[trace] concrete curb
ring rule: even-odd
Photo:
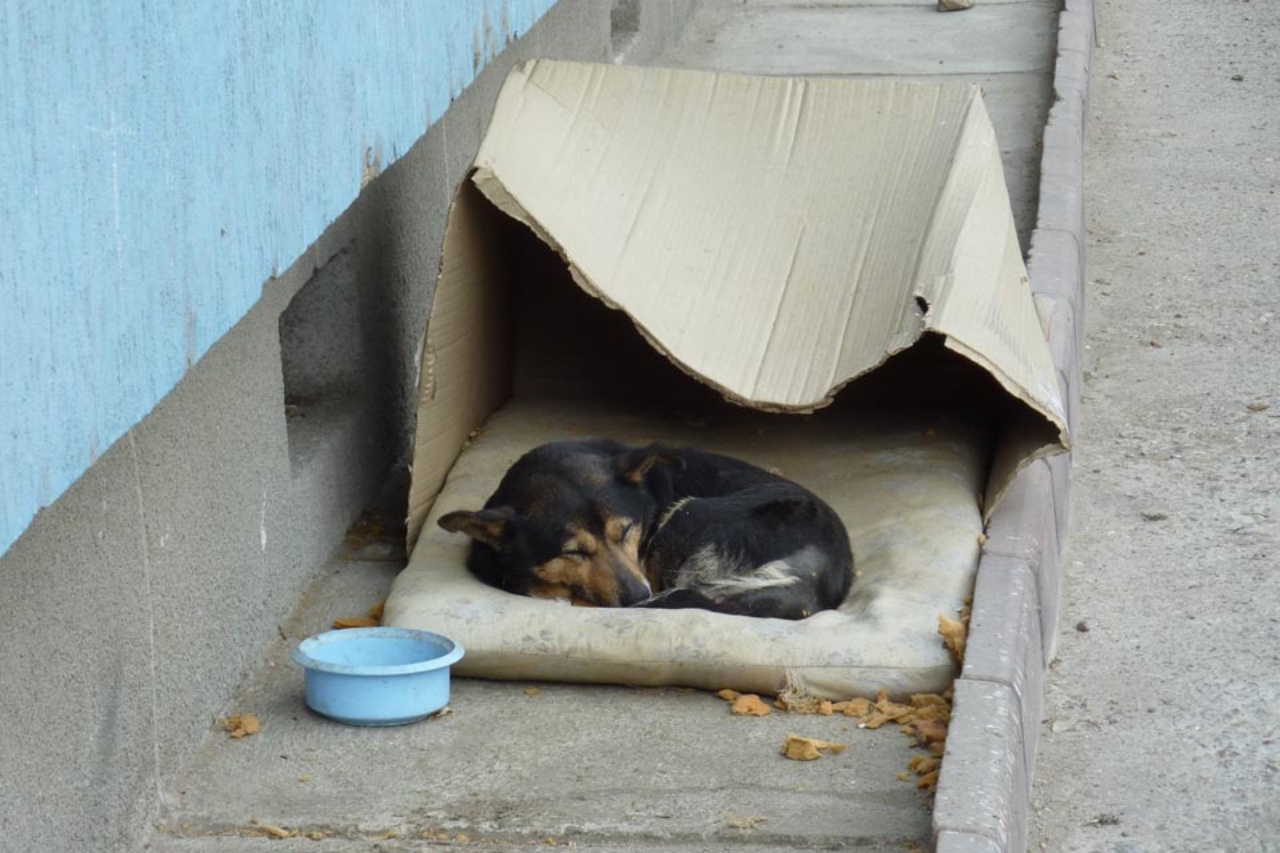
[[[992,517],[976,581],[966,659],[957,685],[954,709],[933,815],[934,843],[940,853],[1026,851],[1028,810],[1041,718],[1044,676],[1054,651],[1062,585],[1060,559],[1069,517],[1071,458],[1065,454],[1028,465]],[[1028,267],[1030,284],[1065,394],[1069,424],[1074,429],[1079,404],[1084,318],[1085,224],[1083,201],[1084,145],[1087,122],[1088,84],[1096,33],[1094,0],[1067,0],[1060,15],[1054,78],[1055,99],[1043,135],[1038,217],[1031,239]]]

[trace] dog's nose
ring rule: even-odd
[[[619,578],[619,606],[627,607],[648,599],[652,596],[652,591],[647,581],[631,571],[622,571]]]

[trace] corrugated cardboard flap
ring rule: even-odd
[[[492,205],[525,224],[562,256],[580,287],[630,316],[646,339],[680,368],[739,404],[771,411],[811,411],[828,404],[841,388],[930,333],[945,337],[946,346],[984,368],[1023,409],[998,456],[987,493],[989,509],[1025,462],[1067,445],[1061,390],[1027,284],[993,130],[977,86],[877,81],[772,78],[539,60],[514,69],[504,86],[472,176],[473,185]],[[413,541],[444,472],[419,482],[419,469],[441,467],[421,454],[438,427],[423,422],[437,414],[421,410],[409,539]],[[466,209],[482,203],[465,187],[451,216],[449,241],[465,243]],[[450,290],[472,286],[465,276],[452,276],[448,244],[436,303],[458,301]],[[430,362],[438,313],[426,341]]]

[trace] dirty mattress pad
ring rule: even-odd
[[[954,662],[937,634],[939,614],[954,617],[971,592],[978,561],[982,523],[979,502],[990,455],[988,432],[977,418],[951,413],[882,414],[798,419],[761,416],[726,419],[724,423],[649,415],[614,406],[514,401],[492,415],[474,441],[461,453],[436,501],[407,566],[395,582],[385,610],[385,624],[436,631],[462,643],[467,653],[454,672],[483,678],[687,686],[771,693],[790,687],[824,699],[873,694],[883,687],[896,694],[944,689],[954,676]],[[547,441],[588,436],[610,437],[637,444],[659,441],[729,454],[778,471],[824,497],[847,524],[855,557],[855,581],[842,607],[799,621],[753,618],[704,611],[594,608],[518,596],[482,584],[465,569],[468,538],[439,529],[435,518],[456,509],[480,509],[511,464],[528,450]]]

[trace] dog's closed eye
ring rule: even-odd
[[[605,530],[608,540],[616,543],[621,542],[625,542],[635,533],[639,531],[636,523],[630,519],[626,518],[614,518],[607,521]]]

